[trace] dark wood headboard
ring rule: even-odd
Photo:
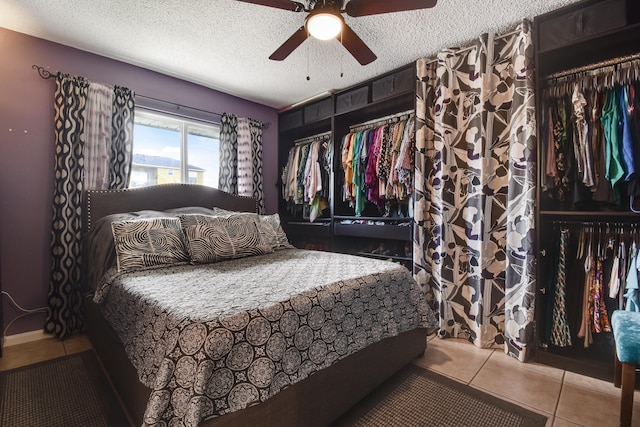
[[[249,212],[257,212],[257,204],[254,198],[233,195],[211,187],[191,184],[164,184],[133,189],[115,190],[87,190],[85,194],[84,205],[85,231],[90,231],[93,224],[99,219],[109,214],[131,212],[143,210],[156,210],[161,211],[174,208],[193,206],[205,207],[210,209],[216,207],[231,210]]]

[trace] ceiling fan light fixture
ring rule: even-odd
[[[310,35],[321,40],[328,40],[336,37],[342,31],[343,19],[341,16],[331,13],[325,12],[320,12],[318,13],[313,13],[308,16],[306,23],[307,29]]]

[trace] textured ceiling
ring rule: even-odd
[[[284,61],[270,61],[268,56],[304,23],[305,14],[228,0],[0,0],[0,26],[9,29],[137,65],[276,108],[282,108],[326,92],[344,88],[392,70],[447,47],[465,46],[484,32],[493,31],[499,33],[509,30],[523,18],[530,18],[578,0],[439,0],[435,8],[423,10],[354,18],[345,15],[345,20],[378,56],[377,61],[362,67],[335,39],[325,43],[309,38]]]

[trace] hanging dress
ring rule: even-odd
[[[569,238],[569,229],[562,229],[560,233],[560,246],[557,279],[554,296],[553,316],[552,325],[551,338],[550,343],[559,347],[564,347],[572,345],[571,336],[567,319],[565,294],[566,280],[566,269],[567,261],[566,257]]]

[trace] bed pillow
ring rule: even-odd
[[[113,237],[116,253],[118,271],[134,271],[154,267],[184,263],[189,261],[180,220],[174,217],[159,217],[142,219],[115,221],[111,223]]]
[[[260,215],[249,212],[239,212],[231,211],[216,207],[213,207],[213,211],[215,215],[225,216],[234,215],[252,215],[257,217],[260,231],[264,239],[272,244],[273,249],[276,250],[291,248],[295,248],[290,243],[281,225],[279,214],[277,213],[269,215]]]
[[[210,215],[214,215],[213,210],[204,207],[196,206],[190,206],[188,207],[183,207],[167,209],[168,210],[164,211],[172,216],[177,216],[183,214],[193,214]]]
[[[205,264],[224,260],[264,254],[273,252],[273,248],[265,243],[260,233],[255,219],[246,215],[215,216],[192,214],[194,215],[178,215],[186,238],[186,246],[192,264]]]

